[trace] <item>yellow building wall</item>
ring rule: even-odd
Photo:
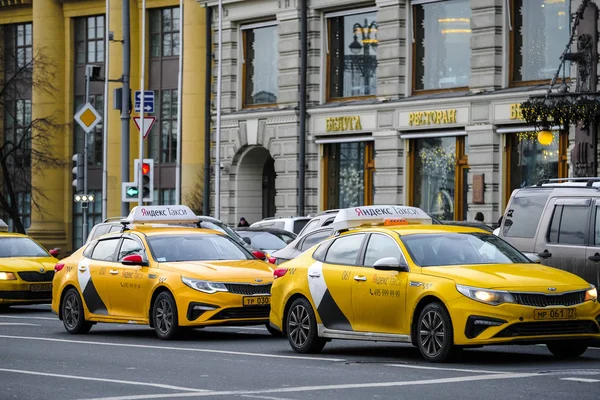
[[[72,165],[71,158],[73,153],[74,65],[74,34],[73,19],[78,17],[105,14],[105,2],[96,0],[60,2],[52,0],[35,0],[30,5],[10,6],[0,6],[0,25],[33,22],[33,53],[42,48],[46,48],[57,69],[56,92],[52,95],[33,90],[32,108],[33,118],[45,117],[58,110],[60,121],[65,124],[64,130],[53,138],[51,150],[64,157],[65,167],[32,176],[32,184],[42,189],[46,199],[37,199],[43,206],[43,211],[36,211],[32,206],[32,224],[28,233],[37,239],[47,248],[61,247],[63,255],[73,251],[73,208]],[[204,162],[204,148],[205,34],[205,9],[195,0],[184,0],[184,21],[182,28],[184,63],[183,81],[182,136],[182,201],[194,190],[202,190],[202,182],[197,180],[202,177]],[[121,127],[120,112],[113,109],[115,88],[121,87],[121,83],[111,81],[107,95],[108,107],[108,148],[107,217],[121,216]],[[108,70],[110,79],[119,79],[122,74],[122,43],[118,41],[122,38],[122,0],[110,0],[110,15],[109,28],[114,34],[115,41],[105,43],[110,56]],[[130,15],[131,55],[130,84],[132,93],[140,88],[141,1],[130,0]],[[139,156],[139,131],[131,119],[130,124],[130,181],[133,181],[133,160]],[[147,9],[178,6],[178,0],[146,0]],[[146,39],[146,89],[148,84],[149,35]],[[154,115],[158,116],[159,108],[156,104]],[[149,32],[149,18],[145,27]],[[131,208],[138,204],[130,203]]]

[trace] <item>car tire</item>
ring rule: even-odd
[[[172,295],[168,292],[161,292],[156,298],[153,304],[152,311],[152,316],[154,328],[157,335],[160,339],[167,340],[171,340],[177,338],[181,332],[181,330],[178,324],[178,314],[175,301]]]
[[[326,343],[324,339],[319,337],[315,315],[310,302],[304,298],[299,298],[293,302],[287,314],[286,319],[287,334],[289,342],[293,350],[299,353],[318,353],[322,350]]]
[[[76,289],[70,288],[65,292],[61,306],[61,312],[64,328],[71,334],[84,334],[90,331],[93,324],[85,320],[85,314],[83,304],[81,297]]]
[[[265,326],[269,333],[274,337],[283,337],[283,336],[282,332],[277,329],[272,327],[269,323],[266,323]]]
[[[0,305],[0,312],[5,312],[9,311],[10,307],[10,305]]]
[[[419,315],[416,329],[417,345],[424,359],[429,362],[444,362],[449,361],[459,353],[459,349],[454,345],[453,328],[450,316],[443,304],[439,302],[433,302],[425,306]]]
[[[585,353],[589,346],[589,341],[572,341],[561,341],[551,342],[547,343],[547,347],[550,352],[556,357],[563,359],[570,359],[579,357]]]

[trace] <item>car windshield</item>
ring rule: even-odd
[[[226,234],[236,241],[241,244],[245,244],[239,234],[227,226],[223,224],[218,224],[214,222],[210,221],[200,221],[201,228],[215,230]]]
[[[0,258],[21,257],[50,257],[49,253],[40,245],[34,241],[26,237],[9,237],[0,239]]]
[[[174,235],[154,236],[148,237],[148,244],[155,259],[159,262],[178,262],[195,261],[218,260],[245,260],[252,259],[252,256],[229,238],[225,236],[206,234],[191,235]]]
[[[492,234],[478,233],[441,233],[439,234],[418,234],[402,236],[401,238],[415,263],[422,267],[457,265],[498,264],[530,263],[530,260],[503,240]]]
[[[268,232],[256,231],[238,231],[241,236],[250,238],[252,247],[262,250],[268,250],[272,251],[279,250],[286,247],[287,243],[279,237],[273,234]]]

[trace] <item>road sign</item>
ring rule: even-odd
[[[143,138],[146,139],[156,120],[156,117],[152,116],[150,117],[144,117],[144,129]],[[140,117],[136,115],[133,119],[138,129],[139,131],[140,129]]]
[[[154,91],[144,91],[144,112],[149,113],[154,113]],[[134,112],[140,112],[141,105],[142,101],[141,96],[141,91],[136,91],[134,96],[135,100],[134,105]]]
[[[102,118],[96,109],[88,102],[87,102],[77,111],[74,117],[75,120],[84,130],[87,133],[91,132],[94,128],[102,119]]]

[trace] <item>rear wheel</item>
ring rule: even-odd
[[[172,295],[168,292],[162,292],[155,299],[152,310],[152,317],[156,334],[160,339],[167,340],[175,339],[180,334],[181,330],[178,324],[178,315],[175,301]]]
[[[67,331],[72,334],[83,334],[89,332],[93,324],[85,320],[82,300],[76,289],[70,287],[65,294],[62,303],[62,308],[61,312],[64,326]]]
[[[584,341],[560,341],[547,343],[547,347],[550,352],[555,356],[559,358],[564,359],[576,358],[584,354],[588,348],[590,342]]]
[[[321,351],[325,345],[326,341],[322,338],[318,337],[316,318],[311,305],[305,298],[299,298],[294,301],[291,306],[287,315],[286,322],[289,343],[294,351],[301,353],[317,353]]]
[[[416,331],[418,347],[424,359],[430,362],[441,362],[448,361],[460,351],[454,346],[452,324],[450,316],[444,306],[438,302],[427,304],[420,314]]]

